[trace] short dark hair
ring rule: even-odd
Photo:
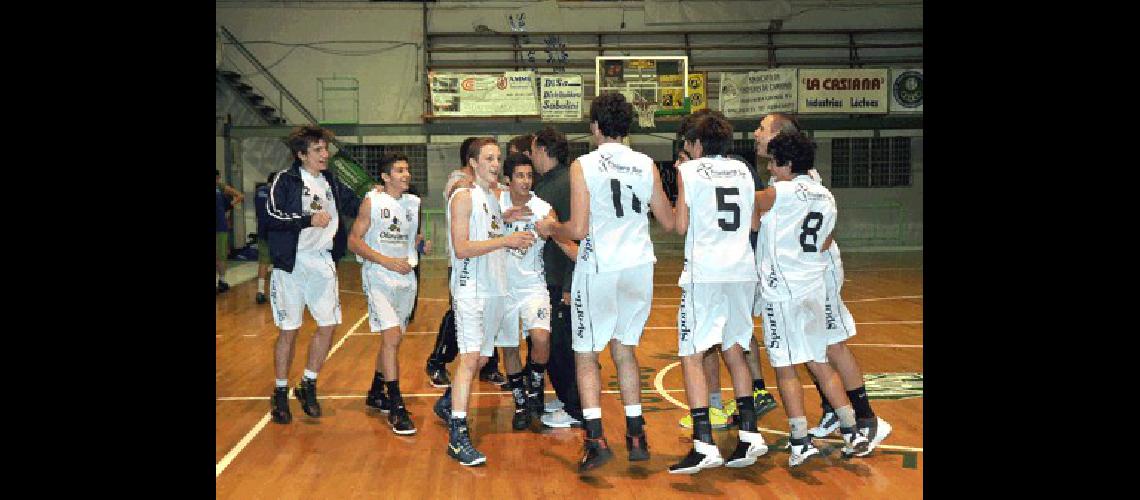
[[[467,152],[469,147],[471,143],[478,139],[478,137],[472,136],[468,137],[461,143],[459,151],[460,157],[460,161],[463,166],[467,166]]]
[[[533,161],[525,155],[521,153],[515,153],[508,156],[504,163],[503,170],[504,174],[509,178],[513,175],[514,168],[519,165],[529,165],[533,168]]]
[[[813,168],[815,147],[811,139],[801,132],[781,132],[768,143],[768,152],[779,167],[791,162],[791,171],[795,173],[806,173]]]
[[[534,134],[535,141],[535,145],[544,147],[550,156],[556,159],[560,165],[566,165],[568,162],[569,149],[566,135],[550,126],[547,126]]]
[[[720,112],[712,111],[697,118],[695,124],[686,130],[685,141],[694,142],[698,139],[701,141],[702,155],[726,155],[732,144],[733,126]]]
[[[686,132],[693,127],[698,119],[712,111],[708,108],[703,108],[688,115],[685,115],[679,123],[676,137],[679,140],[684,140]]]
[[[590,111],[590,122],[597,122],[599,129],[605,137],[619,138],[627,136],[633,119],[633,106],[626,100],[625,96],[619,93],[607,93],[597,97],[592,101]]]
[[[533,137],[532,133],[513,137],[508,143],[508,151],[511,147],[515,148],[518,153],[522,153],[529,150]]]
[[[408,158],[405,154],[397,152],[393,152],[389,153],[385,153],[381,158],[379,162],[379,170],[380,174],[391,174],[391,169],[394,163],[400,161],[409,162]],[[381,181],[382,183],[382,176]]]
[[[307,153],[309,146],[321,140],[328,142],[332,140],[335,135],[332,131],[319,127],[306,125],[295,128],[288,136],[287,141],[293,157],[295,160],[298,153]]]
[[[492,144],[499,145],[496,139],[492,137],[477,137],[468,145],[464,161],[464,166],[468,165],[470,159],[477,159],[480,151],[485,145]]]

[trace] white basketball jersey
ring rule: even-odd
[[[841,256],[837,242],[833,241],[826,253],[830,254],[831,265],[837,269],[840,285],[842,284],[844,271],[843,273]],[[811,168],[807,174],[822,185],[822,179],[816,168]]]
[[[824,285],[823,274],[829,262],[828,254],[819,250],[826,238],[834,228],[837,216],[837,211],[833,195],[817,181],[805,174],[788,181],[779,181],[772,184],[776,192],[776,199],[772,208],[762,216],[756,252],[762,296],[769,301],[778,302],[800,297]]]
[[[460,188],[455,190],[448,202],[446,212],[448,227],[449,260],[452,268],[450,286],[452,296],[456,298],[480,298],[502,296],[507,294],[506,275],[506,252],[498,250],[480,256],[461,259],[456,258],[450,229],[451,213],[451,200],[459,193],[467,190],[471,195],[471,211],[468,233],[469,241],[485,241],[503,236],[503,226],[501,212],[497,198],[482,187],[477,186],[473,188]]]
[[[592,152],[578,158],[590,197],[588,234],[579,247],[576,269],[589,273],[612,272],[656,261],[649,235],[648,213],[650,209],[649,203],[652,195],[655,164],[650,157],[619,143],[604,143]]]
[[[751,171],[741,161],[720,156],[712,156],[686,161],[679,166],[686,202],[689,208],[689,224],[685,239],[685,265],[678,284],[696,283],[757,281],[755,260],[749,237],[754,201],[754,185]]]
[[[298,245],[298,251],[307,252],[331,250],[333,246],[333,240],[339,225],[339,217],[331,187],[326,179],[319,173],[315,176],[301,167],[300,171],[303,183],[302,192],[302,213],[307,217],[321,211],[327,212],[331,217],[327,226],[323,228],[314,226],[302,229],[299,234]]]
[[[513,292],[524,291],[547,292],[542,254],[546,239],[537,237],[535,230],[535,222],[544,218],[551,212],[551,206],[546,202],[530,192],[530,198],[525,204],[533,212],[532,216],[507,224],[506,232],[533,232],[536,237],[535,243],[525,251],[513,249],[507,249],[507,276],[509,289]],[[505,210],[513,206],[509,191],[503,191],[500,195],[500,206]]]
[[[365,195],[371,201],[370,226],[363,239],[366,245],[385,256],[397,258],[406,258],[411,266],[415,266],[418,261],[418,253],[415,248],[415,236],[418,226],[418,212],[420,201],[417,196],[405,193],[397,200],[387,193],[373,190]],[[405,283],[415,282],[415,274],[402,275],[371,261],[358,257],[366,271],[378,273],[385,279]]]

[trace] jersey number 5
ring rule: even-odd
[[[715,192],[718,212],[731,212],[731,223],[723,218],[718,218],[718,226],[724,231],[729,232],[736,231],[740,226],[740,207],[738,203],[730,203],[725,198],[729,195],[739,196],[739,188],[735,187],[728,188],[720,187],[716,187]]]
[[[618,179],[611,179],[610,184],[615,213],[616,217],[620,218],[624,216],[624,209],[621,203],[621,184]],[[640,200],[638,198],[635,193],[631,193],[632,197],[632,207],[633,211],[640,214],[642,212]]]
[[[822,225],[823,215],[818,212],[810,212],[805,218],[801,227],[802,231],[799,237],[799,241],[803,252],[817,252],[818,236],[818,231]],[[810,236],[811,243],[807,243]]]

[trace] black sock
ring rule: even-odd
[[[531,362],[528,367],[531,393],[541,395],[544,388],[545,379],[546,363],[539,363]]]
[[[383,396],[384,392],[384,382],[382,373],[379,370],[374,373],[374,377],[369,392],[369,396]]]
[[[824,413],[834,412],[833,408],[827,399],[821,387],[820,383],[817,379],[813,377],[813,382],[821,399],[821,407]]]
[[[596,419],[584,419],[584,427],[587,433],[587,438],[593,439],[602,437],[603,433],[602,423],[600,418]]]
[[[693,425],[693,441],[699,440],[708,444],[713,444],[711,424],[709,414],[709,410],[706,406],[699,408],[691,408],[690,412],[692,417]]]
[[[393,381],[386,381],[384,384],[387,390],[387,395],[394,407],[399,407],[404,406],[400,392],[398,379]]]
[[[744,397],[736,398],[737,406],[739,411],[740,427],[741,431],[753,432],[757,432],[756,418],[754,401],[752,397],[746,396]]]
[[[754,391],[762,389],[766,389],[766,387],[764,379],[762,377],[760,378],[753,379],[753,389]]]
[[[524,377],[523,372],[520,372],[508,375],[508,387],[510,388],[514,398],[516,409],[525,408]]]
[[[645,423],[644,417],[641,415],[633,417],[626,417],[627,435],[632,436],[640,436],[644,434],[644,430],[643,427]]]
[[[450,399],[451,395],[452,387],[450,387],[450,386],[446,388],[445,392],[441,398]]]
[[[853,406],[857,419],[863,419],[874,418],[876,416],[871,407],[865,390],[865,386],[861,386],[856,389],[851,391],[845,391]]]

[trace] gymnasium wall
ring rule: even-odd
[[[422,44],[424,19],[421,3],[216,1],[216,22],[230,30],[309,111],[319,114],[317,77],[352,76],[359,81],[359,122],[368,124],[421,123],[424,95],[422,47],[405,44]],[[881,0],[870,7],[860,6],[870,2],[781,1],[687,1],[561,2],[549,0],[529,2],[470,2],[442,1],[428,5],[428,32],[474,32],[485,28],[506,33],[511,30],[507,17],[525,14],[527,31],[618,31],[624,21],[626,31],[763,29],[774,16],[782,19],[782,29],[868,28],[922,28],[922,2]],[[834,191],[841,206],[894,201],[904,206],[902,246],[922,246],[922,130],[888,132],[916,136],[912,141],[912,186],[907,188],[841,189]],[[287,150],[268,139],[241,139],[235,150],[235,159],[244,173],[242,187],[251,201],[255,182],[263,182],[268,171],[284,167],[275,163],[288,160]],[[455,167],[458,144],[464,137],[432,136],[428,150],[429,193],[425,198],[425,208],[443,208],[439,191],[444,175]],[[631,144],[659,160],[671,158],[670,134],[631,137]],[[817,162],[826,183],[830,166],[830,142],[827,131],[813,131],[818,145]],[[882,214],[865,211],[841,212],[841,223],[855,228],[878,224]],[[340,138],[348,143],[424,143],[424,136],[369,136]],[[241,56],[228,46],[224,47],[221,67],[251,73]],[[317,47],[362,55],[333,55],[308,48],[280,45],[331,41],[354,42]],[[246,79],[272,102],[278,97],[265,77],[254,75]],[[250,228],[255,227],[254,206],[246,204],[244,222]],[[290,124],[304,121],[287,102],[284,109]],[[471,59],[503,59],[503,54],[462,55]],[[767,57],[762,51],[738,51],[733,56]],[[219,106],[225,103],[225,89],[219,89]],[[572,53],[571,58],[583,58],[589,54]],[[838,135],[852,136],[860,134],[844,131]],[[797,57],[794,50],[781,56]],[[715,98],[709,104],[717,110]]]

